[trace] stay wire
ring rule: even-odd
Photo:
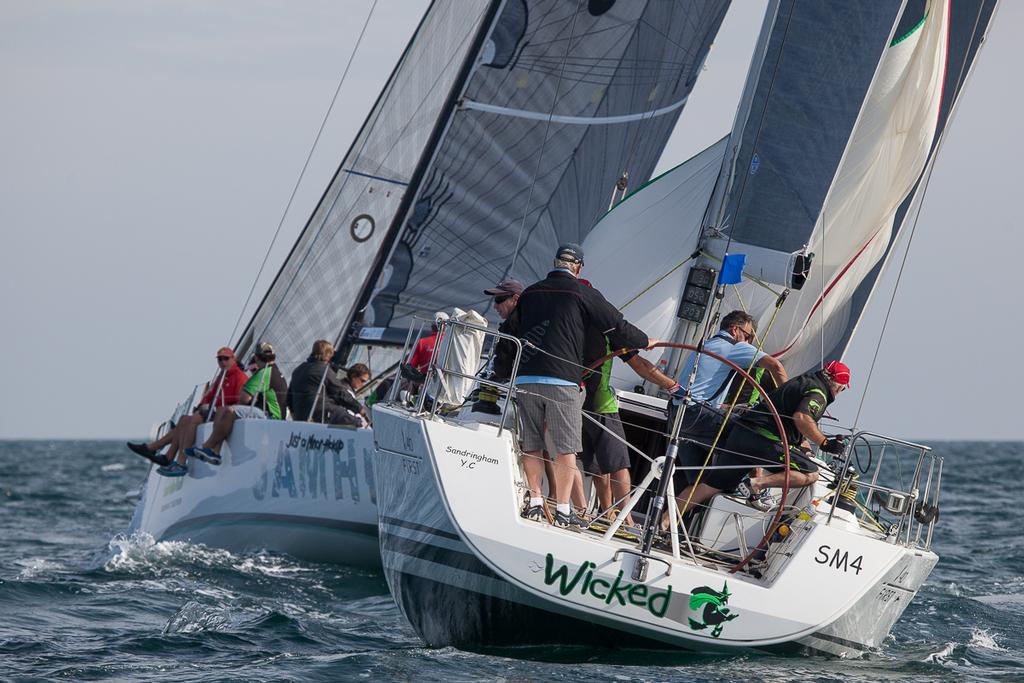
[[[370,10],[365,20],[356,42],[350,54],[329,106],[326,111],[285,207],[276,229],[234,325],[227,343],[230,345],[236,334],[271,254],[302,181],[346,79],[355,56],[360,46],[369,23],[374,13],[378,0],[373,0]]]
[[[571,25],[570,32],[555,88],[555,92],[546,122],[538,156],[538,161],[531,182],[516,243],[511,262],[505,276],[507,276],[513,272],[518,258],[524,232],[530,209],[530,204],[538,176],[540,172],[547,143],[553,114],[558,102],[560,88],[563,78],[566,64],[575,34],[576,22],[584,0],[578,0]]]

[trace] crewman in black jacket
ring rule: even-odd
[[[294,420],[357,426],[361,424],[358,413],[361,409],[357,401],[349,401],[345,388],[339,380],[329,362],[335,351],[333,345],[328,340],[317,340],[308,359],[294,370],[289,387],[287,401]]]
[[[708,470],[691,494],[689,486],[677,496],[682,512],[688,499],[692,505],[704,503],[717,493],[737,489],[756,507],[761,507],[760,491],[782,486],[785,479],[783,464],[785,460],[781,436],[772,413],[763,404],[758,408],[752,409],[737,420],[721,450],[715,454],[712,469]],[[841,437],[824,435],[817,426],[827,408],[850,383],[850,369],[843,362],[831,361],[823,369],[810,371],[790,379],[766,395],[780,416],[789,448],[789,485],[793,488],[809,486],[818,480],[818,467],[799,444],[805,439],[816,444],[821,451],[836,455],[844,453],[845,443]],[[757,466],[770,473],[763,476],[746,479],[747,473]]]
[[[522,423],[521,446],[524,453],[524,467],[531,493],[530,503],[525,514],[528,519],[543,519],[542,483],[544,474],[545,427],[554,457],[554,493],[556,500],[555,525],[563,527],[584,526],[570,507],[570,494],[576,471],[576,453],[582,451],[582,409],[584,395],[582,391],[586,330],[622,330],[621,339],[632,348],[646,348],[651,342],[645,333],[623,320],[622,314],[595,289],[576,281],[583,265],[583,250],[578,244],[566,243],[557,248],[553,269],[545,279],[530,286],[519,297],[517,335],[525,341],[516,386],[516,394]]]

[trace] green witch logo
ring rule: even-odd
[[[698,621],[689,617],[689,624],[691,629],[697,631],[712,627],[710,635],[715,638],[719,637],[725,623],[738,617],[740,615],[731,613],[727,605],[730,594],[726,581],[720,592],[706,586],[699,587],[692,589],[689,604],[690,609],[695,611],[703,608],[703,621]]]

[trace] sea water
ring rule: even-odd
[[[381,574],[307,562],[268,553],[237,555],[218,549],[124,535],[147,465],[118,442],[94,441],[0,442],[0,680],[236,680],[651,681],[851,681],[1024,680],[1024,511],[1018,465],[1024,458],[1024,443],[936,443],[936,450],[946,457],[940,518],[933,543],[941,561],[880,652],[847,661],[825,657],[757,655],[715,656],[639,651],[552,647],[477,654],[424,647],[396,609]]]

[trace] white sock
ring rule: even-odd
[[[543,497],[535,497],[531,496],[530,501],[530,507],[535,507],[543,505]]]
[[[557,503],[556,508],[557,512],[565,515],[569,515],[571,511],[570,504],[568,503]]]

